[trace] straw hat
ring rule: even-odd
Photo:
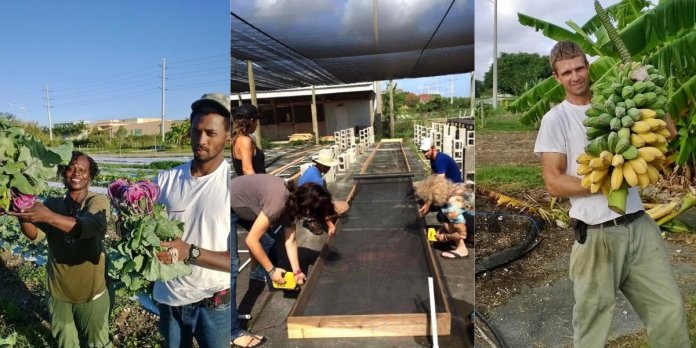
[[[330,167],[338,165],[338,161],[334,156],[333,150],[329,149],[323,149],[321,150],[320,150],[317,156],[313,157],[313,161],[314,161],[320,164]]]

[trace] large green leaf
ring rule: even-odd
[[[35,187],[31,183],[23,174],[13,176],[10,182],[10,186],[16,188],[21,192],[25,194],[30,194],[34,195],[40,193],[40,190]]]
[[[605,8],[605,10],[611,19],[615,22],[618,29],[620,30],[640,16],[645,8],[649,6],[650,2],[646,0],[622,0],[620,2]],[[595,15],[582,26],[583,31],[589,34],[594,33],[603,28],[599,16]]]
[[[696,24],[696,1],[690,0],[666,0],[660,2],[657,6],[647,11],[620,31],[619,34],[632,56],[637,57],[641,57],[647,52],[666,42],[680,34],[685,29],[692,30]],[[600,49],[605,52],[615,52],[613,45],[609,43],[605,43]]]
[[[58,155],[60,159],[59,163],[66,164],[71,159],[72,153],[74,149],[73,144],[69,142],[70,143],[65,143],[58,146],[47,149],[53,153]]]
[[[682,117],[688,113],[690,108],[692,108],[695,100],[696,102],[696,76],[694,76],[676,90],[672,95],[667,104],[667,110],[671,116],[677,118]]]
[[[653,65],[664,74],[672,72],[688,76],[696,75],[696,31],[692,31],[680,38],[666,43],[655,52],[646,58],[646,62]]]
[[[541,30],[543,34],[547,37],[558,41],[567,40],[575,42],[587,53],[591,55],[596,55],[600,53],[594,48],[594,43],[581,35],[570,31],[557,25],[520,13],[518,13],[518,19],[519,23],[533,28],[538,31]]]

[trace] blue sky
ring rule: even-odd
[[[166,58],[167,74],[166,114],[168,119],[183,119],[189,115],[191,102],[206,92],[229,92],[229,0],[187,1],[55,1],[21,0],[23,1],[0,1],[0,21],[4,28],[0,43],[0,112],[10,112],[21,118],[25,107],[28,119],[47,126],[47,116],[44,87],[48,85],[51,99],[53,123],[81,120],[94,120],[135,117],[159,117],[161,106],[161,59]]]

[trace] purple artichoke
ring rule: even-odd
[[[158,186],[149,181],[140,181],[136,183],[132,183],[119,179],[109,185],[108,194],[114,205],[119,211],[134,215],[150,215],[153,211],[154,205],[158,198],[160,191]]]
[[[11,206],[10,210],[16,212],[33,207],[36,201],[36,197],[34,195],[24,194],[16,190],[12,190],[12,199]]]

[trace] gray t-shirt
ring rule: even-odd
[[[536,141],[534,151],[537,155],[546,152],[566,154],[566,175],[580,177],[577,173],[578,166],[576,159],[584,151],[584,147],[589,143],[586,138],[586,129],[582,123],[586,117],[585,112],[591,105],[575,105],[565,100],[553,108],[543,117]],[[569,214],[571,218],[576,218],[588,224],[598,224],[621,216],[609,209],[607,197],[599,193],[578,197],[570,197],[571,207]],[[636,187],[631,187],[628,191],[626,213],[631,213],[642,210],[642,204]]]
[[[285,206],[289,193],[286,187],[284,179],[272,175],[264,174],[242,175],[231,180],[231,207],[241,220],[248,221],[254,221],[262,211],[269,220],[271,225],[280,224],[286,227],[290,227],[293,223],[285,213]]]

